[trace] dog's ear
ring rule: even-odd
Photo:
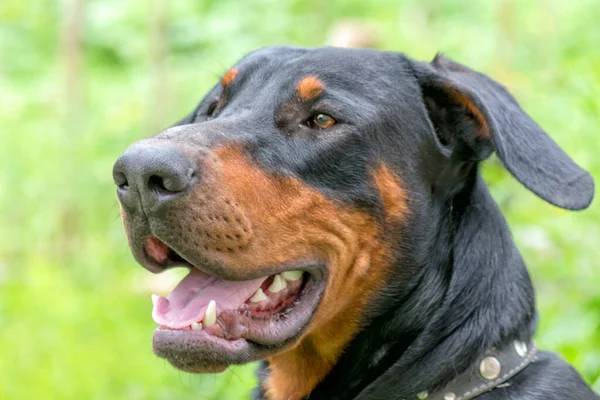
[[[503,86],[486,76],[438,55],[431,63],[414,62],[414,69],[421,88],[426,107],[437,134],[440,145],[455,156],[467,161],[479,161],[487,158],[494,150],[509,172],[526,187],[543,199],[552,204],[566,209],[577,210],[584,209],[591,203],[594,193],[594,183],[590,174],[578,166],[520,107],[517,102]]]

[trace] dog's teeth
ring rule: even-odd
[[[191,329],[194,330],[199,331],[203,329],[203,326],[201,322],[195,322],[191,324]]]
[[[207,327],[211,327],[215,325],[216,319],[216,303],[213,299],[209,303],[207,308],[205,312],[205,315],[202,321],[203,325]]]
[[[249,300],[251,301],[249,302],[255,303],[266,300],[269,298],[266,296],[261,288],[259,288]]]
[[[297,271],[288,271],[281,273],[281,275],[285,280],[290,281],[296,281],[302,278],[303,272],[301,271],[295,270]]]
[[[155,294],[152,294],[151,299],[152,297],[152,302],[153,306],[156,306],[157,302],[158,302],[159,296]]]
[[[273,293],[277,293],[286,288],[287,285],[285,280],[278,274],[276,274],[273,281],[271,284],[268,288],[269,291]]]

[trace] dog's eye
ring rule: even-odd
[[[207,110],[207,116],[209,117],[213,117],[215,112],[217,108],[218,103],[217,101],[213,101],[209,106]]]
[[[307,121],[308,127],[312,129],[326,129],[331,127],[336,124],[337,121],[331,116],[323,113],[319,113]]]

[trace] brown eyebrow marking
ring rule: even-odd
[[[307,76],[298,82],[297,87],[297,93],[300,98],[304,100],[311,100],[315,98],[323,92],[324,88],[323,82],[319,80],[316,76]]]
[[[221,80],[221,85],[224,87],[228,86],[236,77],[238,73],[238,69],[234,67],[224,74],[224,75]]]

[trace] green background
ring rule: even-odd
[[[382,49],[403,51],[417,59],[430,60],[438,50],[458,61],[485,72],[509,87],[522,105],[574,158],[600,180],[600,3],[596,0],[382,1],[184,0],[1,0],[0,13],[0,399],[244,399],[255,384],[251,366],[235,368],[220,376],[183,374],[152,355],[150,346],[152,330],[150,292],[167,292],[182,272],[155,277],[135,264],[125,243],[111,176],[112,163],[131,141],[153,134],[186,114],[232,62],[255,48],[273,44],[319,45],[351,39],[352,31]],[[600,201],[584,212],[571,213],[552,207],[525,190],[494,159],[487,163],[485,174],[506,215],[535,281],[541,318],[537,340],[541,347],[553,349],[575,365],[597,392],[600,388]]]

